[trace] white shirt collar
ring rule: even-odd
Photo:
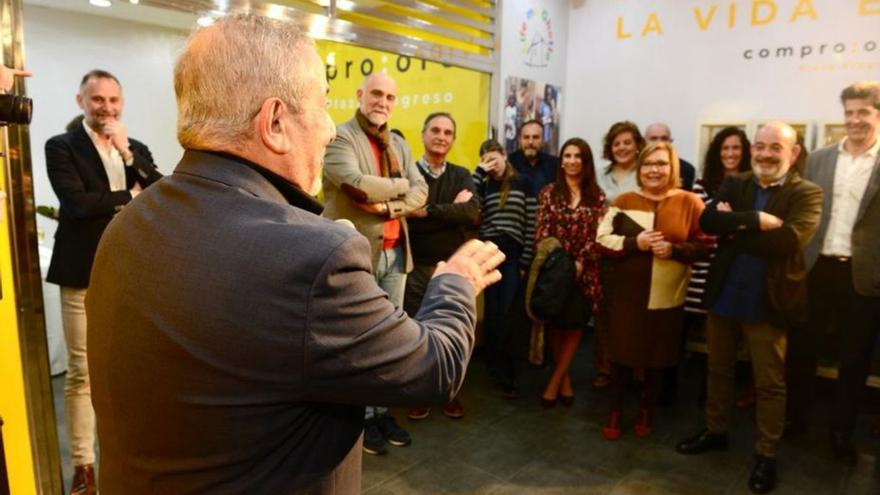
[[[875,137],[875,142],[864,154],[868,156],[875,161],[880,151],[880,132]],[[845,147],[845,142],[849,138],[845,137],[839,142],[838,149],[839,153],[843,153],[850,154]]]
[[[421,166],[423,170],[431,176],[436,179],[443,175],[445,172],[447,164],[447,160],[444,160],[439,172],[435,172],[434,168],[431,166],[423,156],[417,163]]]

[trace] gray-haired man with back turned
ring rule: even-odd
[[[186,150],[174,173],[145,192],[113,220],[100,242],[87,303],[93,398],[102,442],[99,487],[102,493],[359,494],[365,402],[402,406],[446,402],[460,387],[473,344],[475,294],[501,277],[495,269],[503,257],[494,245],[470,242],[438,268],[415,320],[390,302],[374,280],[368,240],[351,228],[320,217],[321,206],[307,193],[320,176],[324,150],[335,134],[325,106],[328,88],[323,65],[311,39],[283,21],[251,15],[234,15],[194,32],[175,67],[179,141]]]

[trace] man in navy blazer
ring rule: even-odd
[[[325,149],[336,133],[326,110],[328,88],[325,67],[310,38],[291,23],[252,14],[228,15],[193,34],[175,66],[179,142],[186,150],[174,173],[148,190],[112,221],[99,244],[87,306],[89,321],[89,361],[101,448],[99,488],[108,494],[359,494],[365,404],[407,406],[448,401],[459,390],[474,343],[475,295],[501,277],[495,268],[504,258],[495,245],[473,240],[437,268],[414,320],[391,302],[375,280],[369,240],[349,226],[324,218],[310,188],[321,176]]]
[[[101,235],[113,216],[142,190],[162,177],[157,170],[148,146],[127,137],[126,127],[120,120],[124,103],[120,83],[111,73],[94,69],[83,77],[76,99],[84,115],[82,123],[66,133],[53,137],[46,142],[45,151],[49,179],[60,204],[59,220],[47,281],[60,285],[63,322],[68,352],[68,367],[65,386],[65,402],[72,460],[76,469],[71,494],[95,494],[93,467],[94,460],[95,420],[90,397],[89,377],[86,359],[86,321],[84,303],[95,253]]]

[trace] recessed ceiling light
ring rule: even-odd
[[[129,0],[131,4],[135,5],[139,4],[139,0]]]
[[[203,27],[207,27],[213,24],[215,20],[213,16],[207,15],[203,15],[205,16],[202,16],[197,19],[197,23],[198,25]]]
[[[92,6],[101,7],[111,7],[112,5],[111,1],[109,0],[89,0],[89,2]]]

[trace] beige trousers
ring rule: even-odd
[[[67,426],[70,442],[71,457],[74,465],[78,466],[95,463],[95,414],[91,403],[86,341],[87,325],[84,303],[87,290],[67,287],[61,287],[62,321],[67,345],[68,363],[64,392]]]

